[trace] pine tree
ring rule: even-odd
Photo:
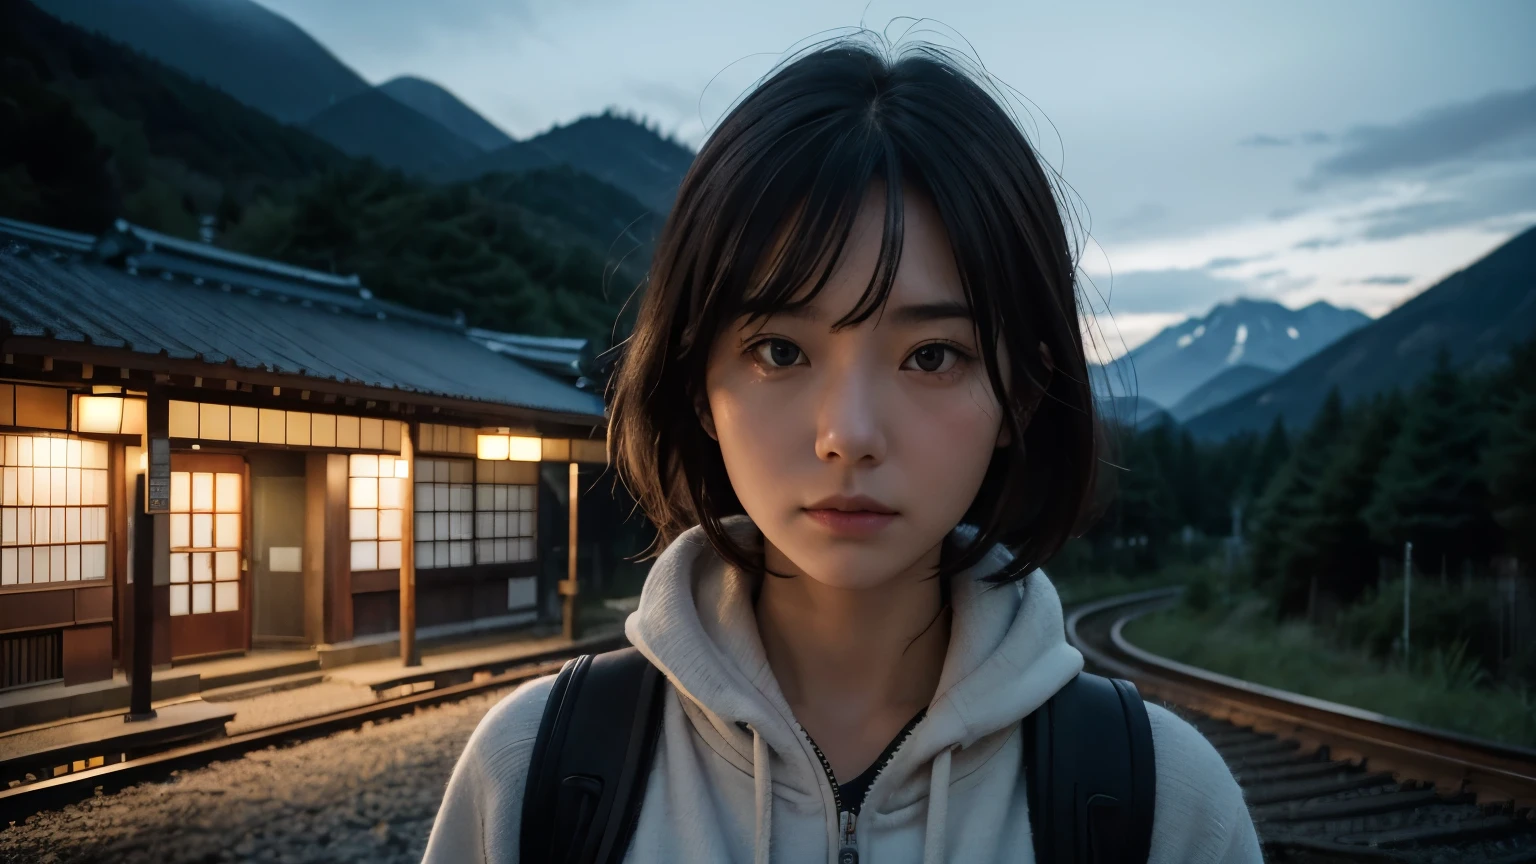
[[[1482,465],[1483,475],[1491,493],[1494,518],[1505,531],[1507,549],[1531,565],[1536,565],[1536,338],[1512,351],[1511,361],[1504,374],[1495,381],[1501,404],[1490,425],[1490,440]]]
[[[1178,503],[1179,527],[1201,525],[1204,519],[1206,484],[1208,474],[1193,437],[1187,429],[1179,429],[1173,472],[1169,480]]]
[[[1488,493],[1479,459],[1487,440],[1486,419],[1473,393],[1450,365],[1449,353],[1443,348],[1437,353],[1436,364],[1409,402],[1402,429],[1382,467],[1375,492],[1363,515],[1374,539],[1397,550],[1408,540],[1414,543],[1414,557],[1428,568],[1431,562],[1453,565],[1468,557],[1482,557],[1490,553],[1498,531],[1490,513]]]
[[[1251,558],[1254,577],[1260,583],[1279,582],[1293,528],[1311,502],[1312,493],[1337,444],[1343,424],[1342,399],[1335,387],[1329,393],[1321,409],[1285,464],[1279,470],[1258,502],[1252,539]],[[1283,583],[1276,586],[1283,612],[1295,612],[1305,600],[1306,587]]]
[[[1119,473],[1117,495],[1111,512],[1112,526],[1111,536],[1126,544],[1135,544],[1144,536],[1146,545],[1128,545],[1129,552],[1125,556],[1137,570],[1157,567],[1166,538],[1176,527],[1176,501],[1164,472],[1163,465],[1156,452],[1165,445],[1166,436],[1155,429],[1139,432],[1126,428],[1122,442],[1121,459],[1124,470]]]
[[[1291,445],[1287,431],[1280,417],[1275,417],[1259,448],[1245,492],[1246,501],[1253,502],[1261,498],[1266,488],[1291,455]]]
[[[1318,574],[1319,588],[1346,602],[1354,601],[1375,579],[1379,545],[1373,541],[1360,513],[1371,501],[1378,473],[1400,429],[1406,402],[1397,390],[1357,409],[1341,442],[1323,472],[1300,519],[1292,526],[1288,540],[1289,556],[1284,567],[1288,583],[1310,582],[1311,574]]]

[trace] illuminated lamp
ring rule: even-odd
[[[144,430],[145,404],[143,399],[131,398],[118,390],[75,395],[73,432],[104,434],[142,434]]]
[[[507,430],[502,429],[492,432],[483,432],[477,434],[477,455],[479,459],[493,461],[512,461],[535,462],[541,461],[543,448],[541,439],[537,437],[511,435]]]

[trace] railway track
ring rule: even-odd
[[[1244,791],[1269,860],[1306,862],[1395,861],[1423,864],[1510,864],[1536,861],[1536,752],[1411,724],[1366,711],[1240,681],[1161,658],[1132,645],[1122,634],[1126,622],[1175,602],[1178,589],[1161,589],[1079,606],[1067,615],[1067,638],[1082,651],[1091,670],[1134,680],[1144,697],[1162,703],[1195,725],[1224,757]]]
[[[513,686],[558,671],[566,660],[581,653],[596,653],[627,645],[621,633],[519,659],[515,664],[476,669],[446,670],[431,689],[380,700],[374,703],[242,733],[149,752],[100,754],[108,763],[0,790],[0,828],[42,811],[57,809],[98,794],[108,794],[135,784],[164,780],[174,772],[191,770],[272,746],[285,746],[409,714],[423,707],[459,700],[482,692]]]

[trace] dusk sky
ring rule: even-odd
[[[1536,3],[1523,1],[1459,3],[1413,1],[1271,3],[1038,3],[1013,0],[785,0],[754,4],[695,0],[258,0],[302,26],[372,83],[409,73],[441,83],[516,138],[613,106],[642,114],[695,147],[732,102],[794,49],[864,24],[899,44],[928,40],[974,53],[1000,83],[1013,89],[1032,141],[1073,190],[1073,206],[1091,230],[1082,263],[1110,354],[1138,344],[1164,326],[1239,295],[1272,298],[1296,307],[1320,298],[1378,316],[1536,222]]]

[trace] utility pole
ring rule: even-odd
[[[1403,649],[1405,670],[1408,666],[1410,655],[1410,608],[1412,561],[1412,544],[1409,540],[1405,545],[1404,578],[1403,637]]]

